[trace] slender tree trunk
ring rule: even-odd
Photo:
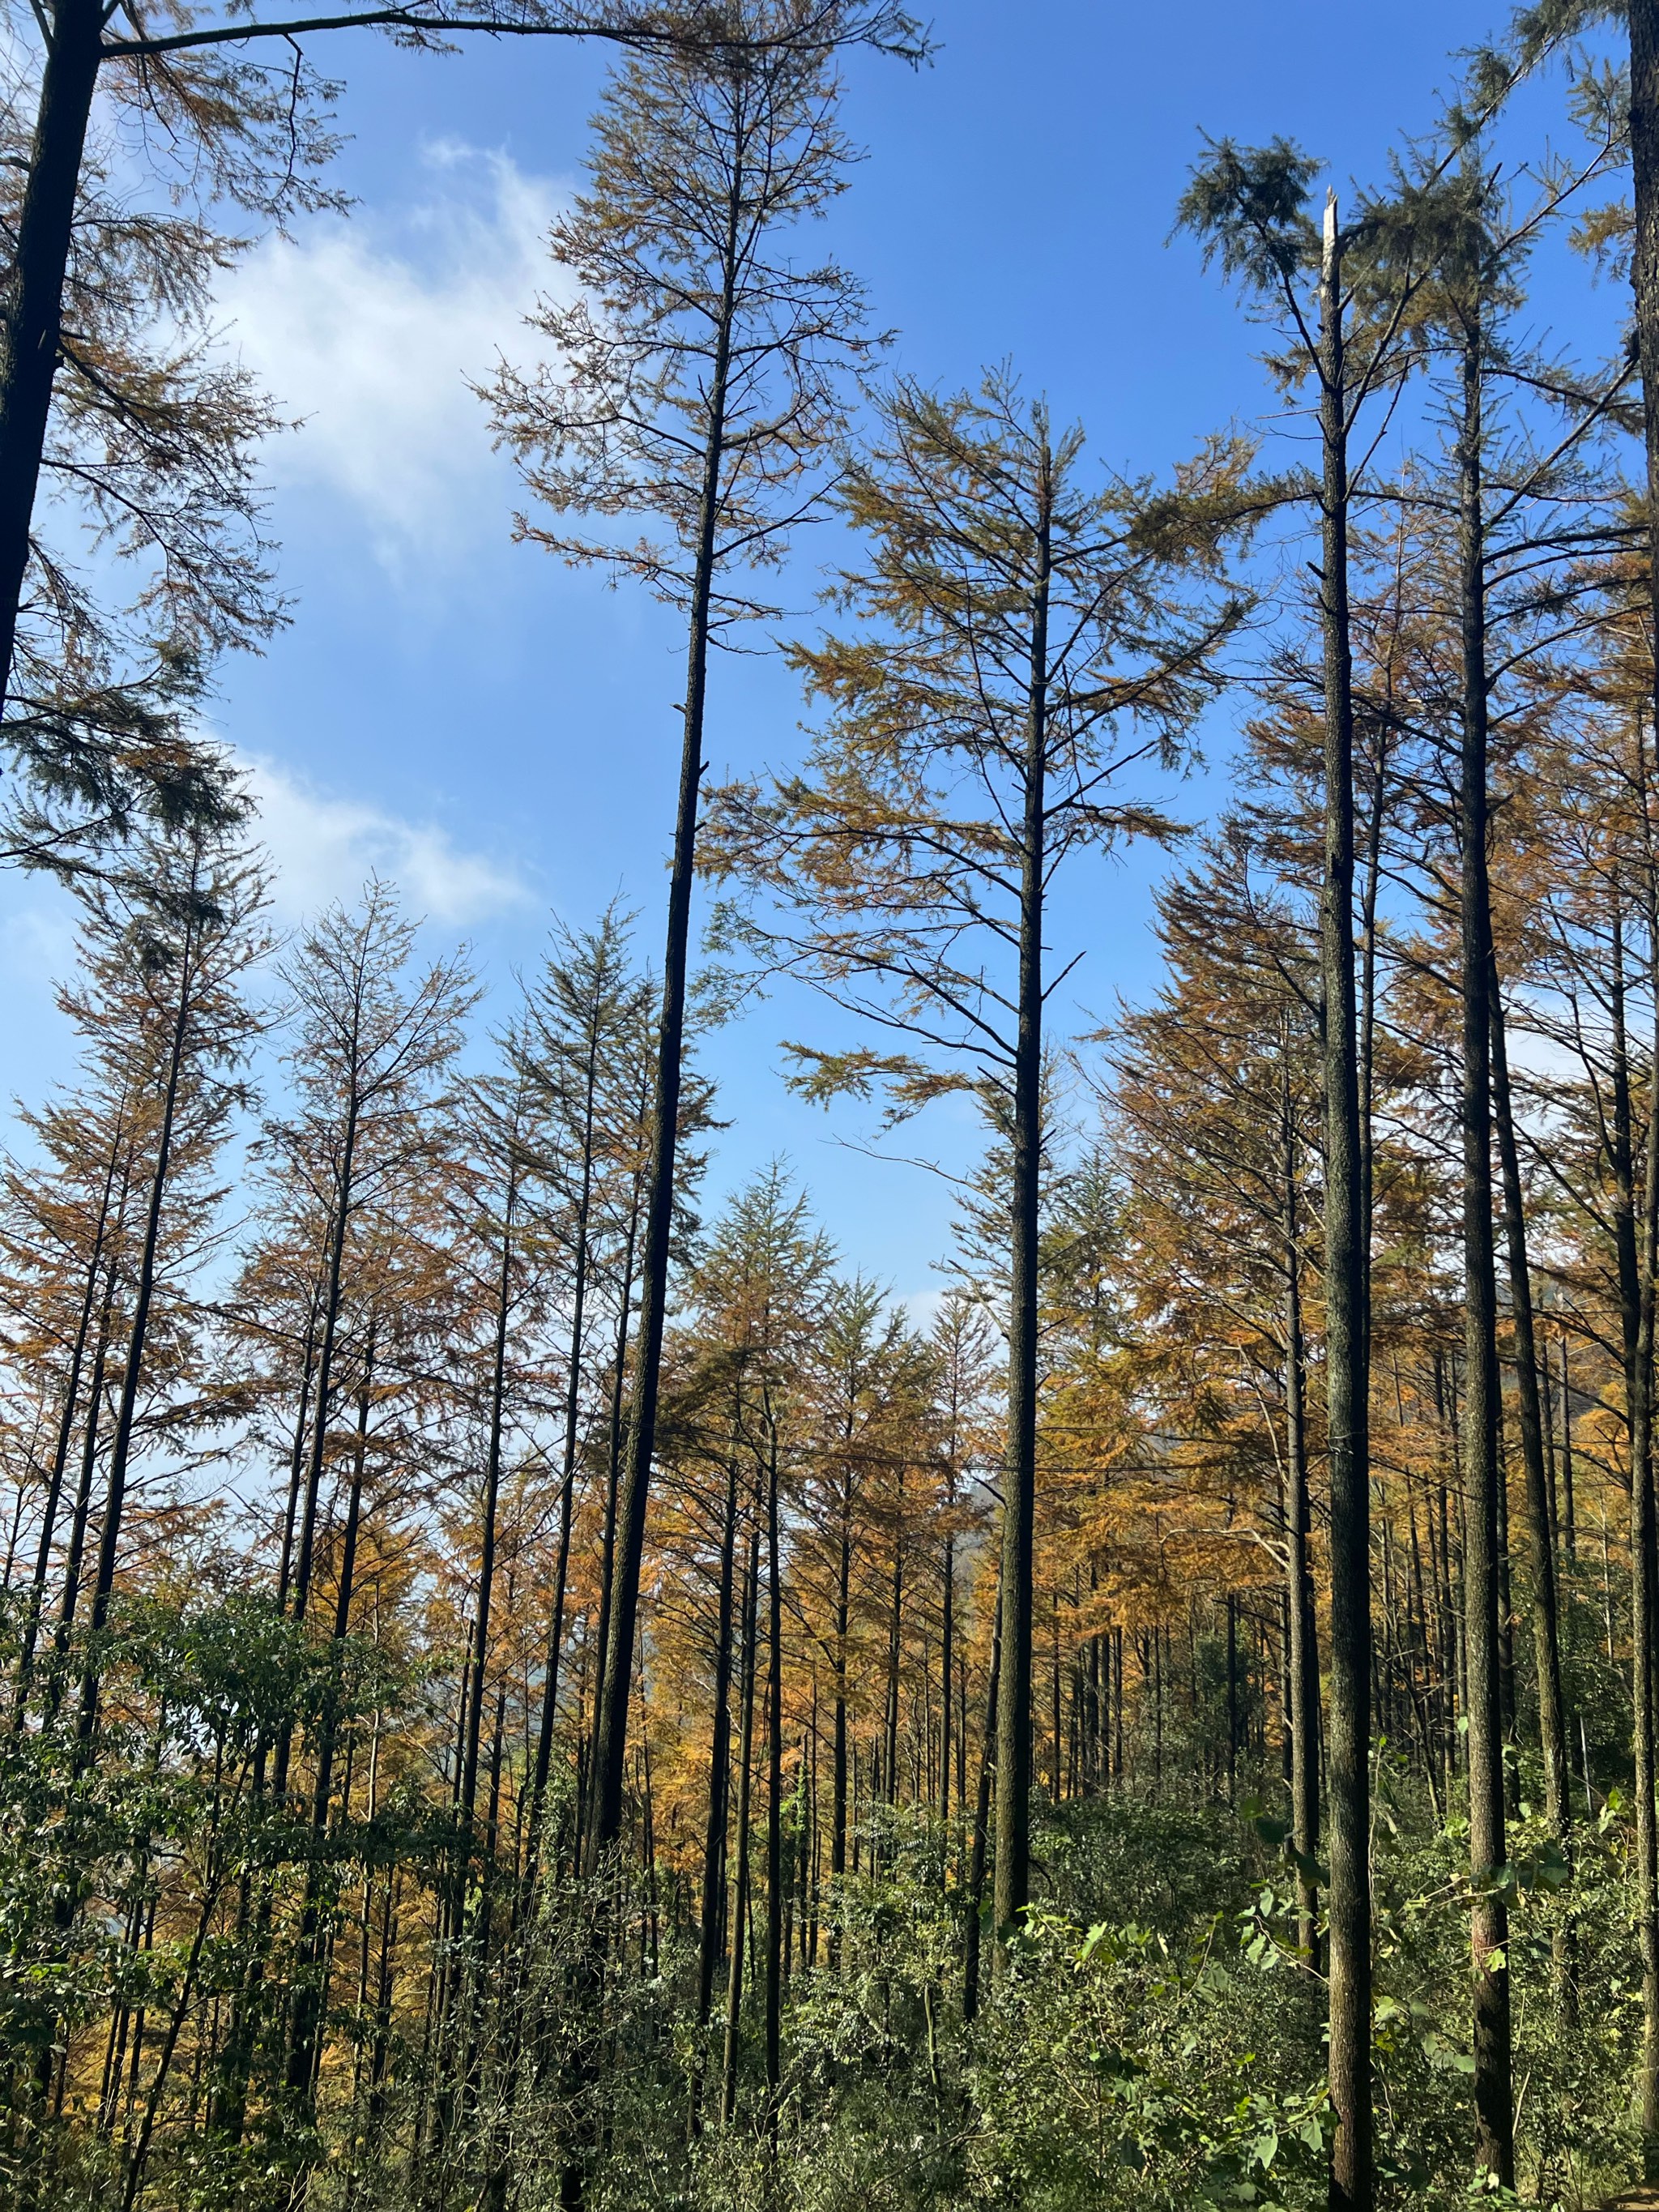
[[[98,0],[58,0],[51,13],[40,96],[9,280],[0,307],[0,708],[11,696],[16,625],[29,554],[31,526],[50,413],[81,169],[100,63],[103,16]]]
[[[1566,1328],[1564,1322],[1561,1334],[1561,1421],[1560,1449],[1563,1540],[1567,1559],[1577,1560],[1577,1522],[1573,1456],[1571,1388]]]
[[[1659,2179],[1659,1838],[1656,1820],[1656,1729],[1653,1670],[1659,1583],[1656,1571],[1656,1522],[1653,1455],[1655,1322],[1655,1237],[1659,1221],[1659,1081],[1653,1085],[1646,1144],[1632,1462],[1632,1644],[1638,1851],[1638,1923],[1644,1966],[1644,2033],[1640,2066],[1639,2104],[1644,2173]]]
[[[30,1686],[64,1481],[79,1406],[82,1378],[89,1339],[94,1336],[99,1282],[103,1273],[121,1159],[125,1146],[125,1102],[118,1115],[115,1134],[105,1171],[91,1249],[87,1261],[85,1285],[71,1346],[71,1354],[51,1462],[18,1662],[14,1717],[14,1729],[21,1729]],[[125,1206],[125,1177],[122,1176],[121,1204]]]
[[[1354,837],[1352,685],[1348,592],[1348,394],[1343,325],[1341,248],[1334,195],[1327,205],[1321,286],[1320,380],[1322,457],[1322,569],[1321,603],[1324,682],[1325,826],[1320,943],[1325,1079],[1327,1358],[1331,1514],[1331,1587],[1329,2086],[1337,2124],[1331,2175],[1332,2212],[1370,2212],[1374,2194],[1371,2065],[1369,1706],[1371,1652],[1367,1339],[1353,927]]]
[[[1029,1895],[1033,1559],[1036,1476],[1039,1241],[1042,1135],[1042,939],[1046,851],[1046,784],[1052,483],[1046,438],[1042,455],[1030,636],[1030,678],[1024,762],[1018,1025],[1013,1084],[1012,1231],[1007,1457],[998,1598],[1003,1646],[997,1721],[994,1974],[1001,1972]]]
[[[1313,1874],[1320,1843],[1320,1785],[1318,1742],[1319,1674],[1313,1581],[1310,1557],[1310,1514],[1305,1405],[1305,1353],[1301,1301],[1300,1244],[1296,1149],[1287,1062],[1282,1098],[1285,1187],[1286,1492],[1286,1614],[1290,1683],[1291,1835],[1297,1858],[1299,1948],[1312,1971],[1319,1967],[1317,1886]]]
[[[1638,1312],[1632,1449],[1632,1643],[1638,1855],[1638,1925],[1644,1966],[1644,2033],[1640,2063],[1639,2105],[1644,2173],[1659,2179],[1659,1821],[1656,1818],[1656,1767],[1654,1656],[1659,1637],[1659,1577],[1653,1446],[1655,1376],[1656,1238],[1659,1237],[1659,1076],[1650,1081],[1638,1261]],[[1656,1004],[1656,1046],[1659,1048],[1659,1007]],[[1659,1072],[1659,1054],[1650,1063]]]
[[[697,2025],[705,2033],[712,2017],[715,1977],[721,1955],[730,1806],[731,1758],[731,1688],[733,1632],[735,1563],[738,1498],[736,1424],[727,1457],[719,1579],[708,1821],[706,1826],[699,1932]],[[691,2084],[690,2123],[694,2138],[701,2131],[705,2035],[699,2038]]]
[[[1652,1086],[1643,1202],[1638,1223],[1631,1077],[1626,1024],[1623,908],[1615,885],[1609,918],[1611,965],[1609,1009],[1613,1103],[1610,1162],[1615,1187],[1614,1234],[1631,1460],[1632,1681],[1637,1873],[1635,1919],[1644,1970],[1644,2031],[1636,2094],[1645,2172],[1659,2180],[1659,1839],[1655,1820],[1655,1724],[1650,1654],[1655,1631],[1654,1504],[1651,1439],[1653,1373],[1651,1245],[1659,1168],[1659,1084]],[[1608,1642],[1612,1647],[1611,1598],[1608,1595]]]
[[[597,1015],[587,1038],[579,1191],[575,1220],[569,1352],[566,1376],[557,1548],[542,1702],[536,1748],[529,1832],[529,1868],[525,1887],[531,1889],[543,1850],[542,1832],[557,1705],[568,1592],[578,1436],[593,1170],[599,1041]]]
[[[1468,1520],[1466,1572],[1469,1705],[1469,1832],[1473,1905],[1474,2096],[1477,2166],[1506,2190],[1514,2187],[1513,2106],[1506,1893],[1500,1884],[1507,1858],[1501,1684],[1499,1379],[1497,1358],[1491,1079],[1493,960],[1487,875],[1488,801],[1481,339],[1473,325],[1463,335],[1460,536],[1462,680],[1461,792],[1462,1091],[1465,1356],[1462,1437]]]
[[[611,1380],[609,1443],[600,1549],[599,1614],[596,1641],[603,1666],[615,1595],[617,1517],[623,1458],[627,1449],[624,1406],[641,1192],[636,1182],[625,1241],[621,1276],[622,1285]],[[593,1715],[592,1771],[597,1774],[605,1710],[602,1701],[597,1701]]]
[[[106,1270],[99,1327],[83,1425],[80,1462],[54,1639],[53,1676],[48,1696],[49,1711],[55,1711],[64,1687],[62,1672],[78,1607],[106,1394],[107,1360],[113,1336],[116,1265],[112,1259]]]
[[[1492,1064],[1494,1113],[1504,1189],[1504,1214],[1515,1341],[1519,1422],[1526,1483],[1534,1651],[1539,1689],[1540,1732],[1545,1772],[1547,1818],[1565,1855],[1571,1848],[1571,1778],[1559,1644],[1559,1609],[1554,1525],[1545,1449],[1546,1413],[1539,1395],[1541,1365],[1536,1334],[1518,1155],[1510,1087],[1502,998],[1495,968],[1492,981]]]
[[[726,1486],[721,1539],[709,1776],[709,1802],[703,1866],[699,1955],[698,2025],[706,2028],[712,2014],[714,1979],[721,1949],[721,1904],[724,1889],[730,1789],[730,1699],[734,1599],[733,1590],[738,1512],[738,1469],[734,1439],[726,1463]]]
[[[504,1200],[491,1362],[489,1410],[483,1503],[477,1620],[480,1662],[474,1671],[467,1720],[460,1805],[460,1840],[458,1847],[463,1874],[469,1857],[475,1809],[495,1575],[506,1400],[506,1361],[512,1301],[512,1258],[518,1188],[517,1161],[509,1165]]]
[[[401,1871],[394,1869],[384,1891],[380,1934],[376,1997],[369,2073],[370,2091],[368,2112],[369,2149],[374,2148],[385,2114],[389,2073],[398,1929],[398,1892]]]
[[[512,1304],[512,1264],[520,1165],[515,1153],[509,1158],[504,1195],[491,1358],[489,1406],[481,1522],[478,1589],[475,1618],[477,1657],[463,1709],[461,1768],[449,1919],[453,1936],[466,1938],[465,1955],[455,1963],[451,1994],[470,2021],[466,2057],[460,2068],[462,2093],[470,2101],[476,2087],[477,2015],[485,1971],[499,1777],[501,1709],[498,1703],[488,1843],[478,1910],[471,1929],[466,1928],[466,1905],[474,1854],[474,1832],[483,1705],[488,1677],[505,1412],[506,1359]],[[516,2056],[509,2056],[507,2073],[514,2071]]]
[[[1239,1746],[1239,1663],[1237,1597],[1230,1591],[1224,1601],[1226,1671],[1225,1676],[1227,1737],[1226,1759],[1226,1788],[1229,1805],[1237,1802],[1237,1762]]]
[[[834,1623],[836,1664],[833,1739],[832,1821],[830,1867],[832,1877],[838,1877],[846,1872],[848,1820],[848,1642],[849,1631],[852,1559],[852,1476],[849,1467],[844,1476],[841,1504]]]
[[[1360,1244],[1367,1290],[1362,1310],[1365,1374],[1370,1375],[1370,1306],[1369,1284],[1374,1210],[1374,1142],[1375,1049],[1377,960],[1376,921],[1382,869],[1382,847],[1389,744],[1386,726],[1378,733],[1365,840],[1364,866],[1361,891],[1357,1025],[1357,1065]]]
[[[887,1669],[884,1722],[884,1756],[887,1802],[890,1807],[897,1804],[899,1729],[900,1719],[904,1559],[902,1491],[898,1520],[895,1529],[889,1606]]]
[[[356,1165],[361,1110],[355,1063],[334,1191],[319,1350],[316,1394],[293,1591],[293,1612],[295,1620],[303,1620],[309,1600],[319,1493],[325,1461],[332,1387],[343,1295],[345,1245],[356,1197]],[[286,1771],[286,1746],[279,1748],[279,1770]],[[358,1041],[354,1035],[351,1048],[355,1062]]]
[[[780,1535],[779,1460],[775,1429],[768,1409],[769,1448],[767,1477],[768,1612],[768,1800],[764,2056],[768,2095],[767,2128],[775,2149],[781,2086],[781,2013],[784,1949],[783,1778],[781,1554]]]
[[[245,1890],[258,1896],[252,1911],[252,1932],[241,1984],[234,1998],[215,2103],[215,2121],[228,2144],[239,2144],[243,2135],[260,2009],[266,1974],[276,1880],[274,1870],[265,1869],[257,1878],[245,1877]],[[325,1279],[320,1273],[314,1281],[306,1324],[301,1386],[292,1437],[277,1584],[277,1609],[287,1613],[292,1585],[300,1499],[305,1476],[311,1395],[318,1354],[318,1328]],[[276,1794],[285,1793],[292,1729],[284,1723],[276,1735]],[[265,1798],[267,1744],[263,1735],[256,1748],[252,1787],[256,1802]]]
[[[595,1837],[601,1852],[614,1845],[621,1830],[629,1694],[666,1309],[682,1075],[690,925],[703,740],[711,608],[716,563],[716,526],[722,487],[735,288],[740,247],[738,230],[740,185],[734,173],[726,242],[726,285],[703,428],[702,477],[692,584],[683,741],[652,1113],[640,1322],[620,1517],[617,1585],[604,1658],[596,1749]]]
[[[301,1389],[291,1442],[288,1488],[283,1520],[277,1591],[278,1610],[288,1612],[295,1563],[295,1547],[299,1531],[300,1501],[305,1477],[312,1389],[318,1353],[317,1328],[323,1285],[320,1279],[315,1287],[305,1337]]]
[[[375,1329],[371,1322],[357,1396],[357,1419],[337,1589],[333,1640],[342,1644],[349,1635],[351,1602],[355,1593],[355,1570],[361,1529],[362,1494],[365,1479],[375,1349]]]
[[[947,1854],[949,1850],[953,1717],[953,1667],[955,1663],[955,1541],[953,1530],[945,1537],[941,1571],[941,1704],[940,1751],[939,1776],[940,1832]],[[947,1501],[947,1511],[954,1509],[954,1498]]]
[[[1644,2040],[1639,2106],[1645,2179],[1659,2181],[1659,1838],[1655,1835],[1653,1698],[1650,1661],[1654,1644],[1654,1507],[1651,1482],[1652,1270],[1650,1266],[1640,1290],[1647,1345],[1634,1354],[1639,1372],[1632,1376],[1633,1633],[1636,1647],[1636,1743],[1638,1846],[1639,1920],[1644,1961]],[[1654,624],[1659,624],[1659,0],[1628,0],[1631,50],[1630,123],[1635,224],[1632,264],[1638,358],[1643,372],[1644,441],[1650,546],[1649,576]],[[1650,1136],[1648,1182],[1655,1182],[1656,1147]],[[1651,1242],[1654,1208],[1650,1200],[1644,1234]],[[1656,683],[1656,713],[1659,715],[1659,684]]]
[[[107,1478],[104,1519],[94,1579],[88,1629],[94,1639],[106,1624],[119,1544],[128,1468],[143,1369],[164,1209],[171,1168],[173,1130],[189,1042],[199,920],[193,908],[186,920],[178,961],[178,997],[171,1024],[154,1169],[146,1213],[117,1419]],[[98,1658],[94,1650],[82,1680],[77,1731],[82,1745],[89,1744],[96,1725],[99,1688]]]
[[[296,1972],[287,2064],[287,2086],[308,2114],[320,2061],[331,1929],[325,1923],[320,1863],[333,1800],[332,1776],[338,1741],[338,1717],[331,1696],[326,1697],[318,1731],[311,1826],[318,1860],[307,1881],[296,1954]],[[357,1416],[332,1632],[334,1644],[342,1644],[349,1635],[368,1438],[368,1425],[376,1334],[371,1322],[357,1396]],[[348,1761],[345,1793],[349,1793],[350,1771]]]
[[[744,1934],[748,1903],[754,1708],[756,1687],[760,1530],[751,1529],[745,1581],[740,1679],[741,1714],[737,1818],[737,1849],[729,1930],[729,1968],[725,2028],[720,2115],[722,2126],[730,2126],[735,2116],[745,1943]]]
[[[980,1775],[975,1814],[964,1923],[963,2021],[970,2023],[976,2016],[979,2004],[981,1933],[993,1783],[994,1779],[1002,1645],[1000,1609],[994,1627]]]
[[[191,2007],[203,1951],[209,1935],[218,1896],[217,1876],[210,1879],[198,1909],[196,1923],[140,2121],[127,2159],[121,2198],[122,2212],[132,2212],[141,2190],[161,2099],[171,2069],[183,2024]],[[138,2078],[135,2051],[134,2085]]]

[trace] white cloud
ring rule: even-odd
[[[20,895],[14,886],[7,887],[12,893],[0,918],[0,971],[19,987],[50,994],[58,980],[71,972],[76,958],[75,908],[67,898],[48,905],[32,887]]]
[[[930,1330],[937,1320],[951,1292],[951,1285],[940,1285],[894,1295],[889,1302],[892,1306],[903,1311],[909,1328],[917,1332]]]
[[[552,182],[525,174],[507,156],[447,143],[425,149],[434,190],[400,217],[395,229],[373,216],[321,220],[295,239],[270,236],[228,281],[221,296],[230,343],[288,415],[305,417],[301,428],[272,441],[266,460],[278,485],[324,489],[353,504],[367,520],[377,555],[389,568],[401,568],[417,547],[428,556],[458,537],[505,526],[507,465],[492,453],[486,411],[467,381],[488,381],[499,353],[528,362],[546,348],[521,320],[538,294],[556,291],[559,275],[546,258],[545,234],[561,198]]]
[[[532,895],[514,873],[482,855],[460,850],[443,827],[407,822],[368,804],[321,793],[268,760],[256,759],[246,764],[262,840],[275,866],[274,902],[279,915],[293,921],[311,915],[333,901],[354,902],[371,873],[396,884],[410,912],[446,924],[464,924],[526,904]]]

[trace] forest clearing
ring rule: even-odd
[[[0,2204],[24,2212],[1335,2212],[1659,2206],[1659,0],[1539,0],[1465,35],[1346,19],[1311,101],[1288,3],[1137,24],[1121,7],[851,0],[388,0],[313,15],[234,0],[35,0],[9,19],[0,325],[0,946],[9,1111],[0,1155]],[[421,143],[430,185],[409,230],[455,262],[443,294],[391,258],[350,135],[360,65],[370,137]],[[1054,184],[1097,111],[1135,189],[1057,210]],[[1177,82],[1188,37],[1259,73]],[[330,468],[372,520],[304,502]],[[1035,343],[1001,349],[1028,263]],[[304,405],[264,363],[325,364]],[[815,1165],[774,1141],[811,1111]]]

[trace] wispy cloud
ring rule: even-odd
[[[76,910],[70,900],[40,893],[38,879],[25,878],[9,886],[8,910],[0,914],[0,971],[27,985],[43,986],[43,980],[67,974],[74,963],[76,945],[75,926]]]
[[[229,278],[221,295],[230,343],[301,428],[274,441],[266,459],[277,486],[320,489],[353,505],[367,521],[376,554],[389,568],[404,569],[416,550],[429,561],[506,525],[507,465],[492,453],[486,411],[468,382],[488,380],[499,353],[529,360],[542,344],[521,320],[538,295],[557,289],[558,276],[546,258],[545,234],[561,198],[552,181],[526,174],[506,155],[447,143],[425,149],[432,190],[392,225],[371,216],[319,222],[296,238],[270,237]]]
[[[336,900],[354,901],[372,873],[397,884],[410,912],[447,925],[462,925],[533,903],[533,894],[511,870],[481,854],[460,849],[441,824],[410,823],[368,803],[320,792],[267,759],[247,763],[250,788],[258,809],[258,834],[275,866],[274,906],[281,919],[300,920]]]

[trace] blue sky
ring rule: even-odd
[[[476,43],[452,58],[418,58],[355,34],[317,55],[346,85],[340,177],[356,208],[263,244],[225,289],[225,333],[304,425],[270,450],[271,515],[295,620],[264,658],[228,666],[216,719],[258,778],[285,927],[325,897],[350,895],[371,866],[398,880],[435,943],[467,938],[492,981],[536,959],[551,910],[580,924],[617,892],[642,910],[641,944],[655,947],[673,797],[681,648],[674,618],[633,591],[613,592],[508,538],[514,489],[465,380],[529,345],[519,319],[546,273],[540,234],[575,176],[606,64],[592,49]],[[1429,119],[1453,49],[1492,30],[1500,5],[1406,0],[1365,11],[1302,0],[1193,0],[1183,9],[1056,0],[945,0],[934,17],[938,58],[919,74],[866,57],[851,65],[847,123],[869,154],[832,221],[835,249],[868,283],[876,324],[896,328],[896,364],[927,380],[961,384],[1007,356],[1113,466],[1162,471],[1213,430],[1266,404],[1252,331],[1186,244],[1165,240],[1200,130],[1255,140],[1282,131],[1330,161],[1337,180],[1379,175],[1389,147]],[[778,1078],[778,1037],[808,1029],[810,1008],[763,1004],[710,1048],[730,1128],[714,1162],[718,1189],[778,1152],[788,1154],[848,1258],[910,1294],[927,1291],[946,1237],[951,1195],[935,1178],[854,1151],[867,1122],[792,1102]],[[68,904],[45,885],[0,881],[0,975],[14,1010],[0,1036],[0,1093],[36,1097],[67,1060],[48,985],[68,956]],[[1149,854],[1113,866],[1082,861],[1060,914],[1060,951],[1087,948],[1076,997],[1096,1013],[1153,980],[1146,915],[1158,865]],[[763,658],[716,667],[708,742],[715,770],[787,761],[799,741],[793,684]],[[1225,717],[1210,731],[1211,771],[1167,794],[1171,811],[1194,820],[1218,798],[1226,749]],[[950,1107],[904,1144],[964,1158],[970,1132]],[[1599,348],[1618,308],[1605,295],[1595,309]]]

